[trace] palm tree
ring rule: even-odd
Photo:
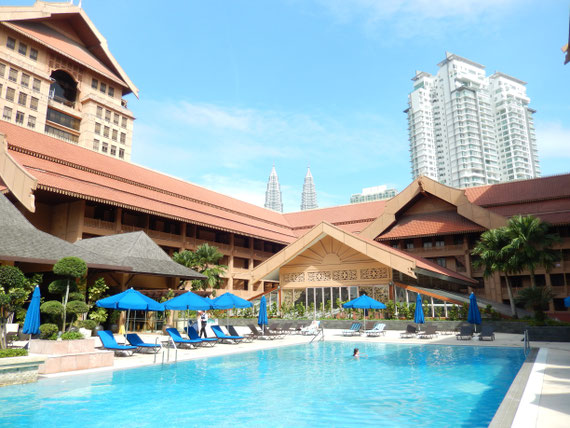
[[[179,253],[175,252],[173,256],[173,260],[206,276],[207,278],[203,280],[196,280],[192,281],[192,287],[194,290],[201,289],[219,289],[222,280],[221,277],[225,272],[228,267],[219,263],[223,255],[216,247],[206,243],[199,246],[195,252],[185,250]]]
[[[549,303],[553,296],[551,289],[547,287],[529,287],[520,290],[517,296],[516,301],[528,308],[534,310],[535,314],[535,320],[539,322],[543,322],[546,316],[545,315],[544,310],[548,308]]]
[[[503,228],[489,230],[483,233],[473,250],[472,254],[480,258],[474,260],[473,264],[475,268],[484,267],[484,276],[488,277],[496,272],[504,274],[508,293],[512,316],[517,319],[517,311],[510,281],[509,274],[516,272],[518,268],[513,252],[508,246],[510,241],[507,235],[507,229]]]
[[[557,233],[550,233],[548,224],[533,216],[524,216],[518,215],[509,219],[506,229],[507,231],[507,236],[510,241],[508,251],[513,253],[519,268],[514,271],[521,271],[526,268],[530,271],[531,283],[531,287],[536,287],[535,271],[537,267],[542,267],[548,272],[559,258],[559,251],[552,249],[553,245],[561,240]]]

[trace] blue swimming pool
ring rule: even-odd
[[[356,360],[350,356],[355,343],[325,342],[317,344],[296,346],[183,362],[176,364],[86,375],[44,379],[35,384],[0,388],[0,426],[79,426],[84,427],[122,425],[141,426],[267,426],[271,427],[332,426],[376,426],[487,427],[525,358],[521,349],[483,347],[363,343],[356,344],[369,357]]]

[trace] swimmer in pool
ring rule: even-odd
[[[360,348],[354,348],[353,355],[354,358],[365,357],[367,357],[367,354],[360,354],[359,349]]]

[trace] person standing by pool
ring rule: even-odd
[[[202,337],[202,333],[204,338],[207,338],[206,328],[208,320],[208,316],[207,311],[202,311],[200,318],[201,324],[201,326],[199,336]]]

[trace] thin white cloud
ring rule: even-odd
[[[570,159],[570,128],[564,126],[559,122],[536,122],[536,128],[537,142],[539,153],[539,159],[553,159],[560,160],[561,158]]]
[[[463,29],[469,24],[476,23],[482,32],[494,19],[505,14],[513,5],[520,6],[522,0],[383,0],[315,0],[341,24],[359,23],[367,34],[374,37],[388,35],[390,39],[395,38],[409,39],[421,35],[425,37],[439,37],[448,32]]]
[[[407,168],[408,144],[401,126],[380,116],[351,114],[336,120],[320,113],[308,114],[240,108],[208,104],[193,103],[189,101],[165,102],[146,100],[144,110],[136,112],[138,117],[134,138],[133,161],[258,205],[263,205],[266,181],[272,164],[277,164],[282,186],[284,207],[288,211],[299,209],[304,169],[308,163],[320,170],[322,175],[315,178],[320,207],[347,201],[350,195],[342,194],[325,194],[326,182],[345,182],[348,175],[359,174],[363,171],[377,171],[381,175],[384,168],[400,163]],[[299,180],[291,185],[282,179],[296,174],[299,167]]]

